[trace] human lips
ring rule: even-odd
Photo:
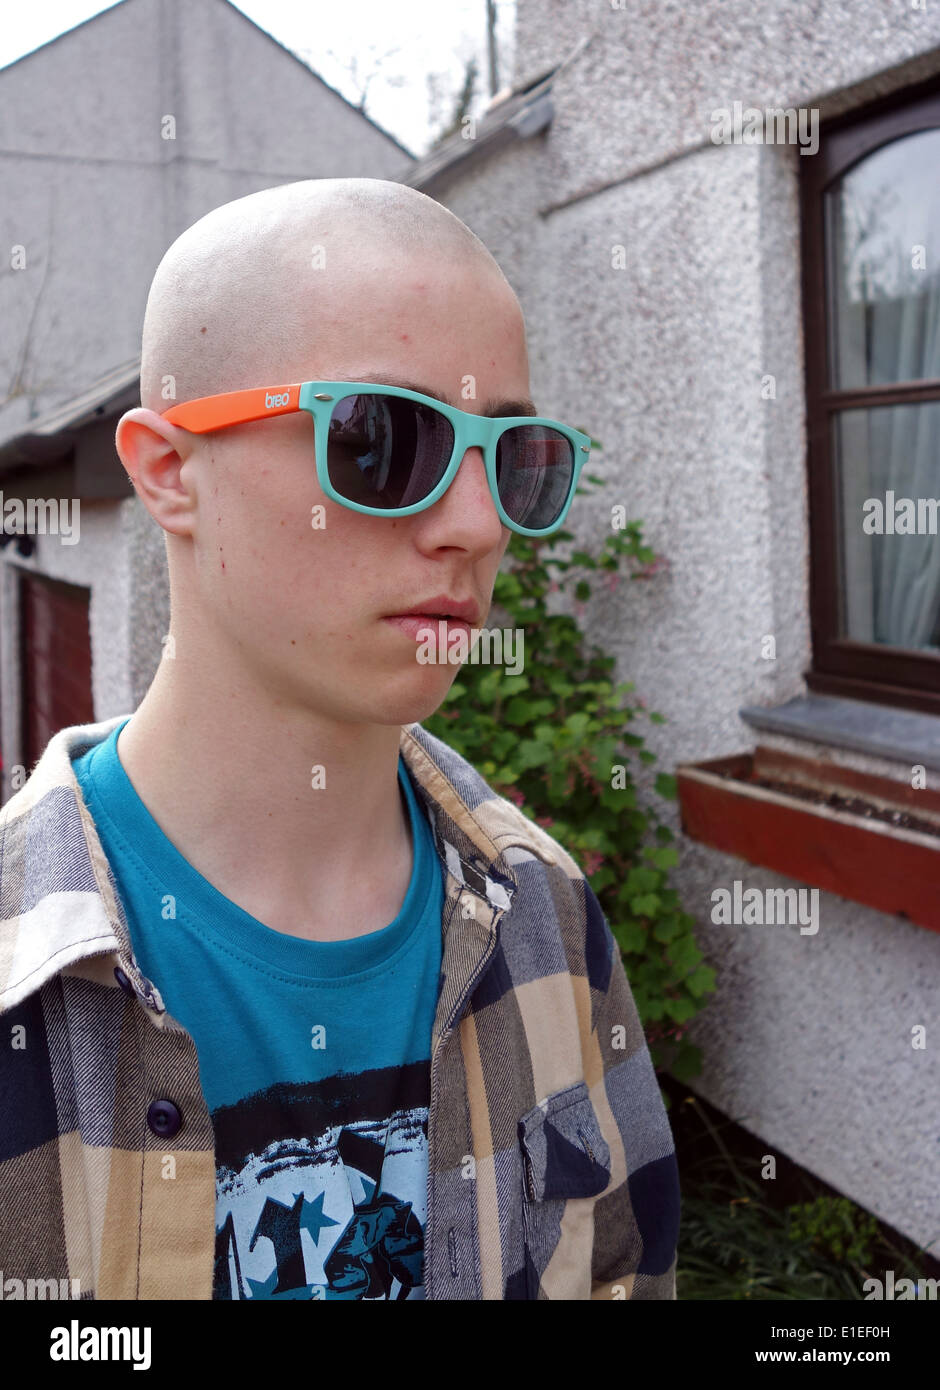
[[[444,624],[447,634],[461,630],[468,638],[480,612],[480,607],[473,599],[459,600],[444,596],[439,596],[421,602],[406,610],[384,616],[383,621],[398,628],[414,640],[425,640],[429,630],[436,635],[440,632],[439,624]]]
[[[479,606],[474,599],[459,600],[446,596],[437,596],[419,602],[412,606],[396,611],[385,616],[391,619],[407,617],[419,617],[435,623],[442,618],[451,618],[459,621],[466,625],[472,625],[477,622],[479,615]]]
[[[469,637],[472,631],[471,625],[459,618],[424,614],[387,615],[382,621],[397,628],[415,640],[426,640],[429,630],[436,637],[439,632],[439,625],[444,625],[448,634],[459,630]]]

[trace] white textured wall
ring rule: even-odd
[[[528,322],[535,399],[539,409],[588,428],[605,446],[590,464],[611,483],[604,503],[576,502],[567,524],[588,547],[599,547],[609,526],[609,503],[622,500],[669,562],[669,571],[588,606],[589,634],[618,656],[618,679],[636,679],[639,694],[670,721],[649,733],[662,767],[752,748],[759,738],[736,715],[743,704],[774,704],[801,692],[810,655],[804,399],[796,148],[712,145],[709,118],[715,107],[814,104],[825,118],[940,70],[940,7],[912,12],[906,3],[779,4],[774,0],[703,0],[695,5],[628,1],[623,11],[580,0],[519,0],[517,80],[535,76],[593,32],[591,43],[554,80],[555,119],[546,136],[500,155],[448,186],[441,196],[490,246],[521,296]],[[820,895],[820,931],[813,937],[794,927],[713,926],[711,890],[741,878],[747,888],[801,886],[683,839],[678,884],[718,978],[719,990],[692,1030],[706,1057],[697,1090],[765,1140],[921,1243],[940,1239],[940,1020],[940,935],[828,895]],[[835,751],[834,759],[909,780],[911,769]],[[759,740],[810,754],[832,751],[763,735]],[[767,372],[776,377],[776,400],[761,400],[760,381]],[[927,1050],[911,1048],[911,1027],[927,1024]],[[611,247],[626,247],[626,270],[611,270]],[[761,638],[775,636],[777,661],[761,659]]]

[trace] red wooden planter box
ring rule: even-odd
[[[837,895],[907,919],[929,929],[940,931],[940,793],[760,746],[754,752],[680,766],[676,770],[683,831],[689,838]],[[805,791],[818,796],[836,795],[852,802],[849,810],[805,799]],[[913,828],[896,822],[911,818],[925,824]],[[774,789],[760,785],[760,779],[778,784]],[[877,817],[878,811],[894,817],[894,822]]]

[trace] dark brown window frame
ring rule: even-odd
[[[835,474],[832,421],[836,413],[853,408],[940,400],[940,380],[840,390],[832,390],[828,346],[823,215],[825,191],[859,161],[898,138],[940,126],[940,77],[822,125],[817,155],[800,159],[800,204],[802,247],[810,550],[810,608],[813,653],[811,669],[803,674],[810,690],[940,713],[940,657],[879,644],[865,644],[840,636],[838,555]]]

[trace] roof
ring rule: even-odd
[[[140,403],[139,387],[140,361],[139,356],[113,369],[93,383],[79,395],[30,420],[25,428],[19,422],[5,438],[0,432],[0,475],[9,470],[31,464],[41,465],[63,457],[70,452],[81,429],[95,420],[119,415]]]
[[[553,67],[501,98],[498,94],[479,122],[474,139],[466,139],[462,132],[457,132],[416,162],[406,173],[401,181],[424,192],[458,169],[462,173],[473,163],[489,157],[497,150],[517,141],[528,139],[546,129],[553,119],[554,109],[551,100],[552,79],[558,67]]]

